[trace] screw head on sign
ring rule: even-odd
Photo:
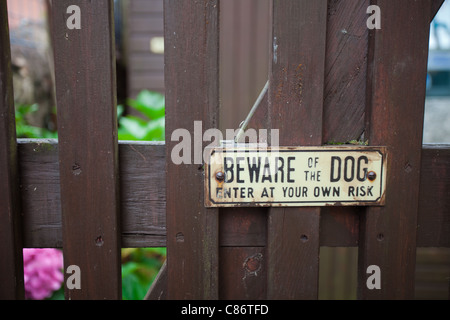
[[[223,172],[219,171],[220,172],[217,172],[215,176],[217,181],[219,182],[223,182],[225,178],[225,174]]]
[[[374,171],[370,171],[369,173],[368,171],[367,177],[369,181],[373,181],[375,180],[377,176],[375,172]]]

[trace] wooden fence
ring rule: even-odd
[[[199,165],[175,165],[171,160],[171,151],[178,141],[172,141],[171,132],[183,127],[194,133],[194,121],[202,121],[203,129],[219,127],[219,0],[191,1],[164,0],[166,116],[166,143],[133,143],[117,141],[113,7],[111,0],[78,1],[82,18],[81,29],[67,29],[67,9],[73,1],[53,0],[52,19],[58,113],[59,140],[16,140],[15,133],[6,2],[0,1],[0,182],[0,299],[24,298],[22,247],[63,247],[64,268],[76,264],[81,269],[81,289],[65,289],[66,299],[121,299],[120,247],[167,246],[168,260],[146,298],[153,299],[318,299],[320,247],[358,247],[358,299],[414,299],[414,274],[417,247],[450,247],[450,145],[423,146],[422,140],[429,25],[443,0],[312,1],[308,0],[271,1],[272,38],[269,66],[270,89],[251,125],[256,128],[279,128],[281,146],[319,146],[332,141],[336,142],[364,138],[371,145],[385,146],[389,149],[386,204],[382,207],[232,208],[210,209],[203,206],[203,167]],[[368,30],[366,8],[372,4],[381,7],[381,29]],[[366,285],[369,265],[378,265],[381,271],[381,289],[369,289]]]
[[[269,48],[269,0],[228,0],[220,2],[220,30],[219,61],[220,73],[219,88],[221,97],[219,114],[220,120],[219,129],[236,128],[245,117],[267,81]],[[124,11],[126,24],[125,28],[127,36],[125,43],[126,50],[128,94],[131,98],[137,96],[140,91],[145,89],[164,93],[164,57],[162,53],[152,51],[149,43],[164,35],[163,10],[164,0],[128,0]]]

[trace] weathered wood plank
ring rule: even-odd
[[[425,145],[422,151],[422,159],[420,175],[419,209],[417,225],[417,245],[425,247],[449,247],[450,243],[450,145]]]
[[[322,144],[322,122],[326,36],[327,10],[327,1],[273,1],[273,29],[272,33],[273,45],[271,60],[269,98],[270,129],[279,129],[280,145],[287,146],[301,145],[306,146]],[[270,208],[268,218],[268,282],[267,295],[269,299],[317,299],[318,295],[320,208]]]
[[[78,1],[77,4],[81,10],[81,29],[67,29],[66,20],[73,14],[67,14],[67,8],[74,3],[68,0],[53,1],[52,11],[54,52],[56,76],[56,93],[58,112],[59,153],[64,263],[66,268],[71,265],[77,265],[81,272],[81,290],[71,290],[66,287],[65,294],[67,299],[121,299],[120,230],[119,204],[116,89],[113,2],[109,0],[90,1],[86,0]]]
[[[267,245],[267,208],[228,208],[225,210],[222,209],[220,213],[220,246],[232,247],[251,246],[251,247],[258,246],[262,247]]]
[[[419,192],[424,105],[428,49],[430,13],[430,0],[413,2],[405,0],[394,1],[380,0],[375,2],[381,8],[381,29],[371,30],[371,38],[369,46],[368,71],[368,103],[366,132],[370,145],[382,145],[388,147],[386,205],[382,207],[368,208],[360,221],[360,234],[358,278],[358,297],[364,299],[406,299],[414,297],[414,279]],[[367,288],[367,268],[371,265],[378,265],[381,271],[381,289],[377,290]]]
[[[6,1],[0,1],[0,8],[0,120],[0,223],[0,254],[2,258],[0,264],[0,299],[24,299],[24,287],[23,270],[21,222],[19,194],[17,153],[15,119],[12,72],[11,67],[11,56],[9,32],[7,5]]]
[[[229,300],[261,300],[266,298],[266,293],[267,281],[266,283],[267,272],[265,260],[267,259],[265,247],[222,247],[220,250],[221,263],[220,274],[220,299]]]
[[[57,248],[62,248],[62,227],[60,177],[58,153],[58,145],[56,140],[27,140],[19,139],[18,144],[18,151],[20,178],[20,187],[23,217],[23,235],[24,247]]]
[[[366,10],[370,2],[369,0],[360,1],[343,0],[341,1],[328,1],[327,40],[325,63],[325,82],[323,128],[323,143],[338,142],[343,142],[360,139],[365,129],[365,112],[367,61],[368,31],[366,24],[367,15]],[[320,241],[321,245],[331,245],[341,243],[352,243],[356,246],[358,241],[359,215],[363,209],[358,207],[340,208],[329,208],[322,208],[321,215],[321,224]],[[324,232],[330,229],[334,232]]]
[[[165,143],[145,142],[121,142],[119,146],[120,166],[122,229],[122,247],[151,247],[166,246],[165,189]],[[57,142],[53,140],[18,140],[18,152],[20,179],[20,190],[22,206],[24,247],[51,247],[62,248],[62,243],[58,150]],[[418,231],[417,246],[422,247],[450,247],[449,231],[450,225],[450,204],[449,189],[450,145],[423,145],[422,157],[418,221]],[[266,213],[244,208],[234,208],[220,214],[220,246],[247,246],[252,247],[265,246],[267,239]],[[360,208],[352,208],[331,207],[321,211],[320,246],[358,246]]]
[[[339,247],[340,246],[358,246],[359,234],[359,219],[361,214],[364,210],[364,207],[327,207],[322,208],[320,226],[321,230],[320,235],[320,242],[321,246]]]
[[[370,1],[366,0],[362,1],[346,0],[342,1],[329,1],[327,31],[327,43],[325,65],[325,76],[323,142],[344,142],[352,140],[358,140],[364,131],[365,125],[365,101],[367,61],[368,29],[366,25],[367,16],[366,11]]]
[[[203,148],[208,144],[202,141],[202,136],[194,136],[194,121],[201,121],[203,131],[209,128],[217,128],[217,119],[219,104],[219,0],[192,1],[164,0],[165,22],[165,75],[166,97],[166,182],[168,294],[168,299],[218,299],[218,293],[219,242],[218,227],[218,210],[204,208],[203,187],[204,179],[201,160]],[[176,164],[172,161],[171,154],[173,148],[180,141],[173,141],[171,136],[174,131],[184,127],[191,133],[191,160],[193,164]]]
[[[166,245],[166,205],[165,201],[166,197],[165,166],[165,148],[163,142],[141,143],[132,142],[134,143],[121,143],[119,144],[121,211],[122,231],[122,247],[157,247]]]

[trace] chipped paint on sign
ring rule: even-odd
[[[386,169],[386,147],[350,146],[324,147],[290,147],[268,148],[250,148],[242,147],[212,148],[208,150],[208,156],[205,174],[205,207],[262,206],[279,206],[376,205],[383,205],[384,201]]]

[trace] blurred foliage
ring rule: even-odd
[[[118,108],[118,116],[119,126],[118,130],[119,136],[119,140],[161,141],[165,141],[165,99],[163,95],[159,93],[146,90],[142,90],[135,99],[127,99],[127,104],[136,111],[138,112],[140,116],[130,114],[124,115],[125,108],[119,104]]]
[[[135,99],[127,99],[127,105],[134,111],[133,114],[127,113],[125,108],[122,104],[117,107],[118,127],[118,140],[148,141],[165,141],[165,97],[160,93],[142,90]],[[16,130],[18,138],[57,138],[57,132],[51,130],[30,125],[27,120],[27,114],[31,114],[37,111],[38,105],[34,104],[32,105],[18,105],[15,112],[16,122]]]
[[[37,104],[32,105],[18,105],[15,110],[16,132],[17,138],[57,138],[57,132],[52,131],[46,128],[42,128],[30,125],[27,120],[27,115],[35,112],[39,109]]]
[[[124,300],[142,300],[145,296],[150,286],[154,280],[163,264],[166,258],[166,248],[128,248],[126,249],[122,249],[122,295]]]

